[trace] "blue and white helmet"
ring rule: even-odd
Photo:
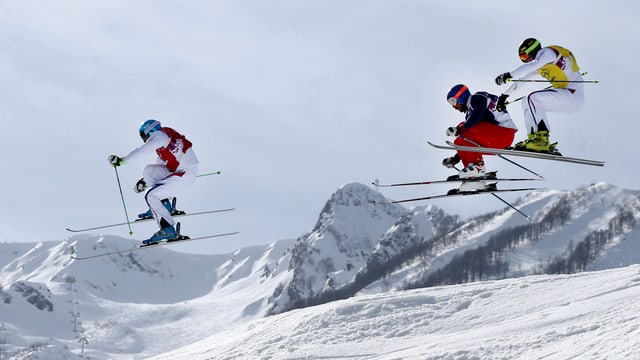
[[[455,107],[457,105],[462,105],[466,104],[471,94],[467,86],[463,84],[458,84],[451,88],[451,89],[447,94],[447,100],[449,104]]]
[[[160,130],[162,127],[160,122],[156,120],[152,119],[150,119],[145,121],[140,125],[139,132],[141,139],[145,142],[149,139],[150,135],[155,131]]]

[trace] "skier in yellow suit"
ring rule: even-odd
[[[500,85],[510,82],[512,83],[500,97],[497,107],[498,111],[503,110],[506,104],[507,97],[520,87],[525,82],[512,82],[511,79],[532,80],[541,76],[552,84],[550,88],[534,91],[527,94],[522,104],[528,138],[517,143],[513,148],[520,150],[560,154],[556,148],[557,143],[550,144],[549,139],[550,126],[547,112],[559,112],[570,113],[579,110],[584,103],[583,79],[574,55],[568,50],[562,47],[554,45],[542,47],[540,42],[533,38],[528,38],[522,42],[519,48],[519,57],[524,64],[510,72],[504,73],[496,77],[495,82]]]

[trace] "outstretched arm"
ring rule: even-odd
[[[542,48],[537,54],[535,59],[528,63],[522,65],[510,72],[512,78],[522,80],[532,80],[541,76],[536,71],[547,64],[555,61],[557,56],[554,50],[550,48]],[[516,91],[523,83],[515,82],[511,82],[511,85],[502,94],[509,95]]]
[[[124,157],[124,161],[127,162],[146,154],[154,153],[156,149],[165,146],[169,143],[170,139],[164,132],[160,131],[156,131],[152,133],[150,138],[142,145],[134,149],[128,154]]]

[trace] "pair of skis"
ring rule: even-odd
[[[508,149],[487,148],[479,146],[463,146],[457,145],[449,141],[446,141],[447,146],[439,145],[429,142],[428,142],[431,146],[439,149],[454,150],[473,152],[481,152],[486,154],[503,155],[508,155],[557,161],[594,166],[604,166],[605,162],[601,161],[570,157],[566,157],[561,155],[555,154],[537,152]]]
[[[195,237],[192,238],[181,234],[177,239],[165,240],[156,243],[145,245],[145,244],[129,249],[115,251],[109,252],[86,256],[71,255],[72,259],[80,260],[90,259],[105,256],[119,254],[157,247],[173,244],[178,242],[182,243],[183,242],[228,236],[237,234],[240,232],[231,232]],[[68,228],[65,230],[76,233],[115,227],[126,225],[133,223],[143,223],[154,219],[152,218],[145,218],[143,219],[139,219],[132,222],[124,222],[77,229]],[[214,210],[191,213],[186,213],[182,211],[173,214],[174,217],[184,217],[215,213],[226,212],[236,210],[233,208],[229,208],[225,209]]]
[[[469,196],[485,194],[490,194],[529,220],[533,220],[530,216],[526,214],[509,202],[500,197],[497,193],[542,190],[544,188],[529,188],[497,189],[497,182],[504,181],[526,181],[543,180],[543,178],[532,178],[526,179],[522,178],[497,178],[495,172],[486,174],[486,176],[461,180],[455,176],[445,180],[417,182],[388,184],[381,184],[376,180],[372,184],[377,187],[411,186],[416,185],[439,184],[443,183],[483,181],[495,181],[492,183],[485,185],[484,189],[473,191],[460,191],[457,189],[451,189],[445,194],[427,196],[393,201],[384,203],[379,203],[372,201],[375,204],[393,204],[418,201],[431,200],[441,198],[460,196]]]
[[[132,222],[123,222],[84,228],[76,229],[70,228],[66,228],[67,231],[76,233],[96,230],[126,225],[130,223],[140,223],[149,221],[154,219],[151,217],[147,217],[149,218],[138,219]],[[232,211],[236,209],[233,208],[223,209],[206,211],[191,213],[185,213],[184,211],[180,211],[172,213],[172,217],[179,217],[184,216],[184,217],[215,213]]]
[[[186,236],[181,236],[179,239],[166,241],[167,240],[156,243],[147,245],[140,245],[136,247],[129,249],[115,251],[86,256],[80,256],[72,255],[71,258],[77,260],[83,260],[118,254],[126,253],[146,249],[164,246],[178,242],[182,243],[185,242],[205,239],[219,237],[234,235],[240,232],[231,232],[229,233],[223,233],[198,237],[191,238]]]
[[[454,176],[446,180],[427,181],[387,184],[381,184],[376,180],[372,184],[377,187],[388,187],[439,184],[445,183],[467,181],[494,181],[494,183],[489,184],[483,189],[475,191],[462,192],[457,189],[453,189],[444,194],[435,195],[392,201],[388,203],[400,203],[427,200],[457,196],[468,196],[486,194],[491,194],[530,220],[530,217],[522,212],[514,206],[497,195],[495,193],[543,190],[543,188],[526,188],[504,189],[497,189],[497,182],[524,181],[544,180],[542,176],[510,160],[503,157],[503,155],[509,155],[541,159],[566,162],[585,165],[598,166],[604,166],[605,162],[601,161],[562,156],[557,154],[542,153],[504,149],[487,148],[479,146],[460,146],[448,141],[445,146],[427,142],[435,148],[442,149],[460,151],[479,152],[497,155],[506,160],[538,176],[538,178],[497,178],[495,172],[489,173],[484,177],[461,180]]]
[[[462,179],[452,178],[445,180],[426,181],[401,183],[381,184],[376,180],[371,184],[377,187],[398,187],[420,185],[455,183],[465,181],[471,182],[478,181],[493,181],[483,189],[474,191],[462,192],[455,189],[450,190],[445,194],[434,195],[393,201],[388,202],[388,204],[411,202],[425,200],[429,200],[448,197],[463,196],[468,196],[493,193],[543,190],[543,188],[526,188],[504,189],[498,189],[496,185],[499,182],[535,181],[544,180],[543,178],[499,178],[495,177],[495,173],[490,173],[484,177],[480,177],[461,180]]]

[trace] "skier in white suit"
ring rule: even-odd
[[[136,158],[155,152],[158,158],[156,163],[145,166],[143,173],[143,178],[136,183],[134,190],[139,193],[148,189],[145,195],[145,199],[148,205],[150,213],[156,221],[160,229],[148,239],[143,241],[146,246],[165,240],[176,240],[179,235],[175,227],[175,221],[172,216],[172,208],[170,199],[174,197],[176,193],[193,184],[197,175],[199,163],[190,141],[181,134],[171,128],[163,127],[158,120],[150,119],[142,123],[139,129],[140,136],[145,143],[134,149],[125,156],[121,157],[111,154],[108,159],[110,164],[114,166],[120,166]]]

